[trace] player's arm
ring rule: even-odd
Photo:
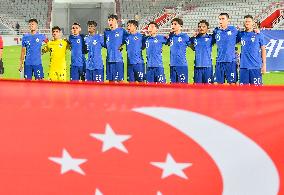
[[[0,38],[0,61],[2,61],[3,49],[3,41],[1,36]]]
[[[26,42],[25,38],[26,40],[25,36],[23,36],[22,41],[22,45],[20,58],[19,71],[21,72],[23,70],[23,66],[24,60],[26,53]]]
[[[259,36],[260,36],[259,42],[261,50],[262,64],[262,69],[261,67],[262,74],[265,74],[266,72],[266,46],[263,35],[261,32]]]
[[[266,49],[264,44],[262,47],[261,45],[261,50],[262,64],[262,70],[261,68],[262,74],[265,74],[266,72]]]
[[[142,34],[142,48],[140,49],[144,50],[146,48],[146,44],[147,36],[144,34]]]
[[[0,39],[0,74],[3,74],[4,72],[4,68],[2,59],[3,51],[3,41],[1,36]]]
[[[24,59],[26,52],[26,47],[22,47],[21,50],[20,62],[19,69],[20,73],[23,69],[23,65]]]
[[[49,51],[48,44],[46,45],[42,48],[42,55],[48,52]]]
[[[195,37],[191,37],[188,43],[187,42],[189,48],[190,47],[194,52],[195,50],[194,41]]]
[[[80,34],[80,35],[82,39],[82,52],[85,56],[88,52],[88,51],[85,39],[86,35],[82,34]]]

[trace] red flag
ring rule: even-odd
[[[48,83],[2,81],[0,85],[1,130],[0,145],[0,173],[1,183],[0,194],[18,195],[23,194],[61,195],[102,194],[164,194],[200,194],[204,195],[258,194],[284,194],[283,186],[284,160],[282,149],[284,145],[283,115],[284,111],[284,93],[282,87],[241,87],[211,86],[207,87],[193,86],[149,86],[123,85],[60,84]]]

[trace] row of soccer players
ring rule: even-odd
[[[266,52],[263,37],[259,30],[254,30],[254,24],[253,17],[249,15],[245,16],[244,21],[245,31],[239,31],[234,27],[229,25],[229,16],[226,12],[219,15],[219,27],[215,28],[212,36],[208,34],[209,25],[207,21],[203,20],[198,23],[198,33],[194,36],[190,38],[187,34],[182,32],[183,21],[177,17],[171,21],[172,32],[168,36],[158,35],[158,25],[154,22],[149,23],[147,36],[141,34],[137,32],[138,22],[134,20],[128,21],[127,26],[128,33],[125,29],[118,27],[118,18],[115,14],[108,17],[109,29],[106,29],[103,35],[96,34],[96,22],[92,21],[88,21],[88,27],[89,35],[85,36],[80,34],[81,30],[80,24],[73,23],[70,37],[68,41],[61,38],[60,27],[53,27],[52,32],[53,40],[47,42],[44,35],[37,33],[37,22],[34,18],[28,22],[32,33],[23,36],[22,42],[22,53],[20,65],[20,72],[23,68],[23,60],[25,54],[24,73],[26,79],[31,79],[33,74],[37,80],[43,78],[43,72],[41,62],[41,54],[40,50],[42,41],[47,43],[42,52],[50,52],[51,58],[49,75],[49,79],[53,81],[66,81],[66,64],[65,57],[66,51],[70,45],[71,53],[71,60],[70,81],[77,81],[81,79],[88,81],[104,82],[104,66],[102,58],[102,49],[104,46],[107,50],[106,71],[106,79],[110,81],[122,81],[124,76],[124,66],[122,54],[122,45],[126,44],[127,56],[127,73],[129,82],[143,82],[145,78],[147,82],[158,82],[162,83],[166,82],[162,57],[162,49],[163,45],[170,45],[170,83],[188,83],[188,65],[186,57],[186,51],[187,47],[191,47],[195,51],[194,80],[195,83],[210,83],[215,82],[222,84],[226,81],[229,83],[236,83],[238,77],[237,66],[235,58],[235,47],[238,42],[242,44],[240,64],[240,84],[262,84],[262,73],[265,73],[266,67]],[[212,55],[212,45],[217,44],[217,60],[215,70],[215,79],[213,79]],[[147,62],[145,71],[144,61],[142,55],[142,49],[146,49]],[[85,53],[88,53],[88,59],[85,61]]]

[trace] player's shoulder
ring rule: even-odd
[[[216,33],[221,30],[220,29],[219,27],[215,27],[213,31],[213,33]]]
[[[167,38],[163,35],[160,34],[156,36],[157,38],[162,39]]]
[[[190,37],[187,33],[183,32],[182,35],[182,37],[186,39],[190,39]]]
[[[25,33],[24,35],[23,33],[23,38],[26,38],[31,36],[31,34],[29,33]]]
[[[105,34],[109,34],[111,31],[111,29],[109,28],[105,28],[104,33]]]
[[[238,30],[235,26],[231,25],[229,25],[228,28],[228,30],[237,32]]]

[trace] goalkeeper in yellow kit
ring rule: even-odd
[[[43,49],[42,52],[45,53],[50,52],[50,56],[49,75],[49,80],[52,81],[66,81],[67,77],[66,64],[66,50],[70,48],[69,45],[68,41],[64,39],[62,39],[62,35],[60,27],[56,26],[52,28],[52,34],[53,40],[50,40],[47,44]]]

